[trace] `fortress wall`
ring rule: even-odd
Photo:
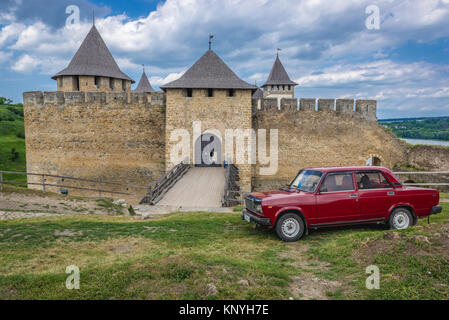
[[[165,172],[165,101],[159,92],[148,96],[136,93],[74,92],[59,92],[27,92],[23,93],[27,165],[27,171],[33,173],[42,173],[100,180],[143,186],[158,178]],[[144,194],[146,190],[102,185],[103,187],[112,190]],[[76,185],[76,182],[48,177],[47,183]],[[28,182],[40,182],[41,177],[30,176]],[[70,194],[93,194],[80,191],[69,189]],[[116,198],[123,198],[126,196],[103,194]],[[84,182],[82,186],[91,188],[98,187],[91,184],[87,186]],[[53,191],[58,192],[60,188],[54,187]],[[42,188],[30,185],[31,188]]]
[[[449,171],[449,147],[441,146],[416,145],[410,148],[408,163],[418,168],[424,169],[430,171],[434,170],[439,171]]]
[[[364,100],[342,99],[329,99],[301,98],[299,101],[299,112],[307,111],[328,112],[332,112],[340,114],[346,114],[350,115],[371,121],[377,121],[377,100]],[[253,112],[256,112],[264,110],[278,109],[278,100],[275,98],[261,98],[252,100],[252,106]],[[281,109],[287,110],[298,110],[298,99],[294,98],[281,98]],[[258,105],[260,105],[261,109],[258,109]]]
[[[277,188],[292,180],[299,170],[304,167],[364,165],[370,157],[378,157],[381,161],[381,165],[391,168],[396,164],[407,162],[407,145],[385,130],[375,120],[375,101],[362,100],[357,111],[351,110],[350,106],[355,104],[353,100],[339,100],[335,101],[337,109],[333,109],[334,99],[318,99],[318,111],[311,107],[315,105],[315,99],[301,99],[303,108],[292,110],[290,102],[285,104],[282,99],[281,104],[281,110],[272,107],[256,110],[253,114],[253,129],[278,129],[278,170],[276,174],[271,176],[260,175],[259,164],[255,165],[252,183],[253,189],[257,190],[273,188]]]

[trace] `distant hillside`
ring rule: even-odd
[[[25,142],[23,114],[23,104],[13,104],[11,100],[1,97],[0,98],[0,170],[7,171],[26,171]],[[25,176],[5,175],[4,180],[19,180],[24,181]]]
[[[449,141],[449,117],[433,117],[431,118],[412,118],[379,120],[380,124],[392,130],[394,134],[401,138],[422,139],[442,140]]]

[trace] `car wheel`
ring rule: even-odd
[[[303,236],[305,229],[305,225],[303,219],[296,214],[292,213],[288,213],[280,217],[276,225],[276,232],[279,238],[284,241],[289,242],[293,242],[299,240]]]
[[[397,208],[391,213],[389,221],[389,225],[391,229],[405,229],[409,227],[409,226],[413,224],[413,218],[411,213],[408,209],[404,208]]]

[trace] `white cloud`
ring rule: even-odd
[[[149,79],[151,84],[155,86],[160,86],[167,83],[178,79],[183,75],[185,71],[181,71],[183,72],[175,73],[171,73],[165,77],[160,77],[154,76]]]
[[[402,64],[394,62],[390,60],[382,60],[369,63],[334,65],[324,69],[320,72],[300,77],[295,80],[300,86],[329,86],[353,84],[355,83],[362,84],[367,84],[377,82],[384,85],[392,83],[400,83],[404,84],[405,81],[413,81],[418,79],[429,78],[435,75],[437,66],[433,66],[429,63],[419,62],[408,64]]]
[[[23,55],[13,64],[11,68],[15,71],[24,73],[28,73],[32,71],[39,65],[39,61],[36,59],[27,54]]]
[[[0,48],[10,41],[15,41],[16,39],[26,27],[23,24],[13,23],[3,27],[0,31]]]
[[[158,86],[177,78],[207,49],[208,33],[214,33],[213,48],[237,74],[249,82],[261,84],[265,81],[274,59],[276,48],[282,47],[281,58],[291,78],[300,84],[299,89],[301,94],[315,94],[312,90],[325,89],[326,96],[372,98],[386,102],[385,108],[398,108],[402,105],[418,106],[411,102],[404,103],[402,99],[444,99],[448,97],[447,85],[444,81],[449,74],[447,67],[419,61],[404,63],[390,54],[394,49],[411,40],[429,42],[442,37],[449,37],[449,5],[440,0],[417,1],[413,0],[379,0],[374,3],[380,7],[381,21],[381,30],[367,30],[364,23],[367,16],[364,10],[373,0],[311,0],[307,1],[291,0],[266,1],[262,0],[245,1],[241,0],[169,0],[160,3],[155,11],[134,19],[122,14],[96,20],[96,25],[119,65],[124,71],[139,74],[143,62],[153,85]],[[36,72],[50,75],[65,67],[92,25],[83,22],[76,31],[65,27],[56,29],[39,20],[25,25],[8,16],[11,22],[0,30],[0,50],[11,52],[5,59],[20,58],[10,63],[12,71],[27,73]]]
[[[9,60],[11,58],[12,54],[11,52],[4,52],[0,51],[0,64],[4,62]]]
[[[17,72],[24,73],[30,73],[34,71],[38,71],[40,73],[50,75],[55,73],[63,68],[67,63],[67,61],[53,58],[53,57],[44,58],[28,55],[30,54],[23,54],[11,67],[11,69]]]

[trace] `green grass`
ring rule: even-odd
[[[21,104],[13,105],[0,105],[0,170],[7,171],[15,171],[26,172],[26,166],[25,143],[24,134],[23,107]],[[26,176],[5,174],[2,178],[5,180],[22,181],[26,182]],[[12,153],[13,149],[18,153],[18,157],[15,160]]]
[[[440,199],[449,199],[449,193],[440,193]]]
[[[449,225],[449,203],[443,203],[444,213],[432,217],[429,227],[423,220],[418,226],[399,232],[401,240],[385,240],[385,235],[392,232],[378,226],[334,229],[313,231],[297,243],[283,243],[267,230],[256,230],[240,219],[239,213],[209,213],[203,212],[171,214],[144,221],[122,216],[81,215],[0,221],[0,299],[276,299],[301,298],[303,294],[293,294],[292,289],[295,279],[317,277],[326,281],[336,281],[340,284],[323,292],[324,297],[331,299],[448,299],[449,275],[447,255],[444,254],[444,245],[434,233]],[[365,267],[370,264],[376,264],[381,270],[381,289],[372,291],[365,288]],[[73,264],[80,268],[80,290],[65,289],[65,267]],[[206,288],[210,282],[217,286],[218,294],[213,296],[207,295]],[[412,240],[415,235],[428,235],[431,245]],[[383,243],[382,250],[369,251],[370,246]],[[249,282],[248,288],[239,283],[243,278]],[[58,236],[63,231],[69,232],[70,236]],[[366,252],[359,260],[358,252]]]
[[[96,201],[98,205],[99,206],[104,208],[109,212],[113,214],[118,214],[120,215],[124,213],[123,210],[124,209],[121,205],[113,203],[113,201],[112,199],[100,198],[102,199],[97,199]]]

